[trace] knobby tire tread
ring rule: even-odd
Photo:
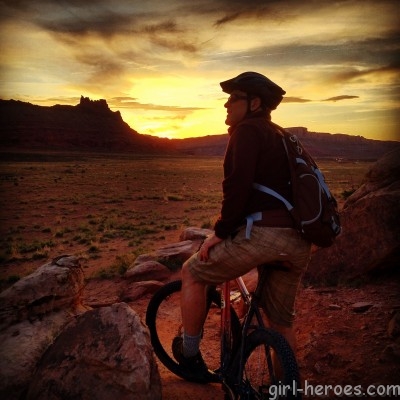
[[[243,365],[245,365],[248,359],[256,348],[256,347],[264,344],[274,349],[282,365],[284,376],[282,383],[284,385],[290,385],[292,388],[293,382],[296,382],[298,388],[300,388],[300,380],[297,362],[293,351],[284,337],[280,334],[271,329],[265,328],[258,328],[247,336],[244,354]],[[239,374],[240,355],[238,354],[234,362],[233,369],[234,377]],[[302,399],[301,392],[288,395],[283,399],[298,400]],[[241,400],[246,398],[238,395],[237,399]]]
[[[160,340],[157,330],[157,313],[159,308],[163,301],[171,295],[181,290],[182,284],[182,280],[178,280],[166,284],[157,291],[150,300],[146,313],[146,323],[149,329],[151,341],[154,352],[162,363],[166,367],[173,373],[183,379],[196,382],[196,380],[186,374],[173,357],[170,356],[165,350]],[[240,323],[236,313],[231,306],[231,324],[234,346],[239,342],[241,333]],[[215,289],[208,292],[211,302],[219,308],[221,307],[221,298],[219,293]]]

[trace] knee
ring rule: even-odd
[[[198,286],[205,287],[206,283],[196,278],[195,274],[194,276],[189,266],[189,265],[186,261],[182,266],[181,274],[182,282],[182,289],[185,290],[194,290],[195,287],[200,287]]]
[[[182,280],[185,281],[189,281],[193,279],[193,276],[189,268],[189,265],[187,261],[185,262],[184,262],[182,266],[181,271]]]

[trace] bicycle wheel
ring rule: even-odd
[[[155,353],[164,366],[177,375],[186,380],[192,380],[179,365],[174,358],[172,352],[172,342],[174,337],[181,334],[182,328],[180,302],[181,281],[175,281],[167,284],[161,288],[154,294],[149,303],[146,314],[146,323],[149,329],[151,338],[151,342]],[[221,328],[220,315],[221,299],[220,295],[215,288],[211,288],[208,292],[208,300],[209,308],[203,331],[203,336],[201,341],[200,348],[203,358],[209,369],[214,371],[218,370],[220,363],[220,346],[221,342],[220,337]],[[231,319],[232,343],[233,347],[239,342],[241,333],[240,321],[231,306],[232,315]]]
[[[259,328],[247,336],[242,362],[239,353],[235,359],[232,377],[237,381],[234,385],[238,400],[285,399],[301,399],[301,392],[296,391],[300,388],[299,374],[296,360],[293,352],[290,346],[284,337],[277,332],[270,329]],[[275,353],[275,359],[274,366],[272,363],[272,353]]]

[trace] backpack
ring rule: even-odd
[[[288,159],[291,177],[292,195],[292,205],[288,200],[272,189],[257,183],[252,184],[254,188],[275,197],[284,203],[295,222],[296,227],[305,238],[314,244],[320,247],[328,247],[332,245],[335,239],[341,233],[341,228],[336,199],[332,196],[322,173],[313,159],[300,142],[296,135],[290,133],[279,126],[270,122],[280,136],[281,135]]]

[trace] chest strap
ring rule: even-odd
[[[246,226],[245,235],[246,239],[250,239],[250,236],[254,221],[261,221],[262,219],[262,212],[258,212],[251,214],[246,217]]]
[[[260,191],[270,195],[278,199],[284,204],[288,211],[292,210],[293,208],[292,204],[288,201],[276,191],[266,186],[257,183],[253,183],[253,188]],[[245,235],[246,239],[250,239],[251,232],[254,222],[263,220],[263,213],[261,211],[250,214],[246,218],[246,228]]]

